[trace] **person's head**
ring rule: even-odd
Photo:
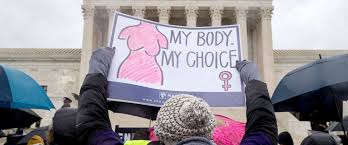
[[[289,132],[285,131],[281,133],[278,135],[278,140],[280,145],[291,145],[295,144],[293,142],[293,140]]]
[[[246,124],[229,118],[221,115],[214,115],[216,120],[216,126],[213,133],[213,141],[214,141],[216,145],[238,145],[241,143],[242,139],[245,134],[245,128]]]
[[[310,121],[312,130],[324,132],[326,132],[326,128],[328,127],[327,122],[328,121],[316,120],[314,121]]]
[[[37,135],[32,136],[31,138],[27,143],[27,145],[44,145],[44,140],[39,136]]]
[[[64,104],[68,104],[72,103],[72,100],[70,98],[66,97],[64,97],[63,102]]]
[[[62,108],[68,108],[72,106],[70,105],[72,102],[72,100],[70,98],[66,97],[65,96],[63,100],[63,104]]]
[[[77,109],[69,108],[63,108],[58,110],[57,111],[53,118],[52,123],[49,127],[49,134],[48,136],[50,144],[57,145],[72,145],[77,144],[76,137],[76,132],[75,125],[76,123]]]
[[[167,145],[171,145],[176,143],[184,139],[192,137],[203,137],[208,139],[212,139],[212,133],[214,129],[215,125],[215,119],[207,103],[203,99],[199,98],[189,95],[184,94],[175,96],[166,101],[159,111],[157,117],[155,128],[155,132],[158,137],[160,141]]]
[[[301,145],[338,145],[336,141],[332,136],[327,133],[326,133],[318,132],[320,133],[316,133],[308,136],[301,142]]]

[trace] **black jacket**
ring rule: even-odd
[[[277,145],[277,138],[278,134],[277,127],[277,123],[272,103],[271,102],[266,84],[260,81],[256,80],[253,80],[248,82],[245,89],[246,97],[247,113],[246,111],[247,117],[246,132],[242,142],[248,139],[248,136],[251,136],[251,134],[256,133],[261,133],[265,135],[269,138],[273,145]]]
[[[103,75],[99,74],[88,74],[85,79],[80,91],[80,95],[78,105],[78,110],[76,124],[77,134],[77,138],[80,142],[80,144],[85,144],[89,142],[90,136],[94,133],[99,130],[103,130],[112,129],[108,113],[108,109],[106,101],[106,96],[107,80]]]

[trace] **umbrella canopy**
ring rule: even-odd
[[[340,122],[335,122],[331,123],[327,128],[326,131],[343,131],[343,130],[342,126]],[[345,129],[348,129],[348,116],[347,116],[343,118],[342,122]]]
[[[34,123],[42,119],[41,118],[41,117],[33,111],[29,109],[9,109],[1,108],[0,111],[0,115],[2,116],[0,120],[0,129],[20,128],[24,128],[29,127]]]
[[[245,123],[239,122],[224,116],[220,115],[215,115],[215,117],[217,124],[216,128],[214,130],[213,134],[213,138],[214,142],[218,145],[239,145],[245,133]]]
[[[44,126],[44,127],[37,128],[25,135],[17,144],[18,145],[27,145],[27,143],[34,135],[38,135],[42,138],[47,141],[48,130],[48,126]]]
[[[348,100],[348,76],[347,78],[348,70],[348,54],[326,58],[318,60],[312,63],[305,65],[290,72],[285,76],[283,78],[278,85],[271,99],[276,112],[306,112],[305,114],[312,116],[316,116],[310,113],[317,111],[329,116],[330,119],[338,120],[341,108],[342,108],[342,100]],[[306,118],[301,120],[310,120],[310,117]],[[321,117],[315,118],[320,119]],[[322,111],[326,113],[320,112]]]
[[[28,75],[21,71],[0,65],[0,108],[19,108],[24,109],[22,108],[39,109],[46,109],[48,110],[54,107],[52,103],[46,93],[39,84]]]

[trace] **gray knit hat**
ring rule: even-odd
[[[208,104],[203,100],[199,98],[189,95],[184,94],[182,95],[178,95],[173,97],[166,101],[159,111],[157,117],[155,128],[155,132],[161,141],[168,144],[175,143],[179,142],[181,140],[192,137],[203,137],[211,139],[213,130],[215,126],[215,120],[213,114],[212,114]]]

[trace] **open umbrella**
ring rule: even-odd
[[[348,100],[348,54],[346,54],[317,60],[312,63],[305,65],[290,72],[281,80],[276,89],[271,100],[273,104],[275,111],[280,112],[295,112],[295,116],[301,120],[318,120],[337,121],[341,120],[342,110],[342,100]]]
[[[0,108],[19,108],[24,109],[22,108],[39,109],[46,109],[48,110],[54,107],[52,103],[46,93],[39,84],[28,75],[21,71],[0,65]]]
[[[24,128],[29,127],[34,123],[42,119],[41,118],[41,117],[33,111],[29,109],[12,109],[0,108],[0,115],[2,116],[0,120],[0,129],[20,128]]]
[[[42,138],[47,141],[48,130],[48,126],[44,126],[44,127],[37,128],[25,135],[17,144],[18,145],[27,145],[27,143],[34,135],[38,135]]]

